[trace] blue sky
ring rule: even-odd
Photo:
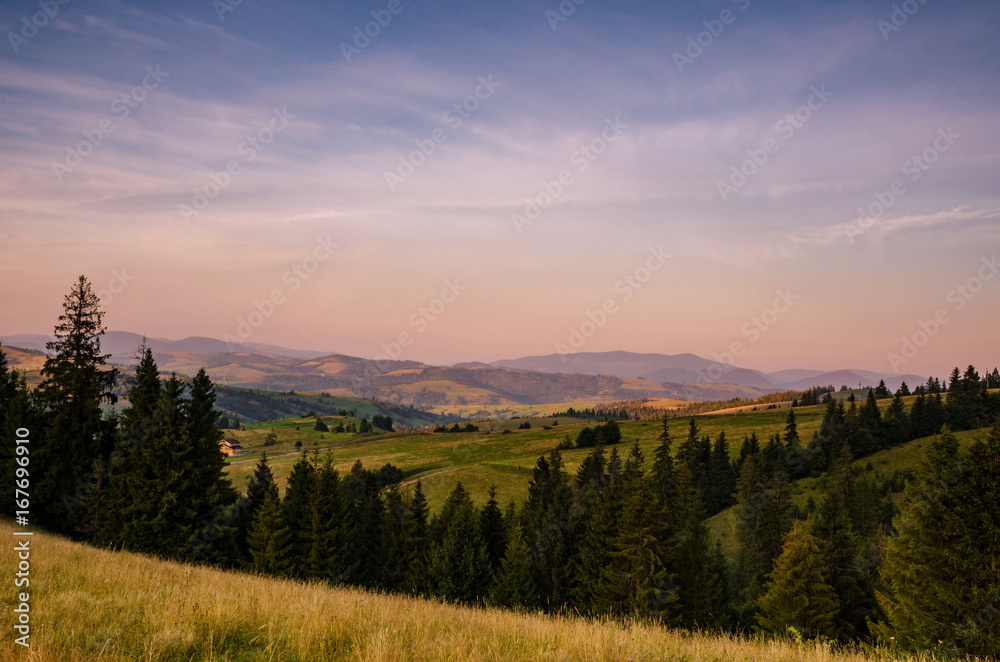
[[[400,357],[441,363],[552,353],[559,347],[723,355],[738,342],[737,366],[763,369],[852,367],[943,375],[954,364],[995,365],[1000,281],[988,267],[998,247],[1000,151],[1000,6],[985,2],[896,3],[880,2],[708,2],[672,4],[587,0],[552,28],[559,2],[433,3],[411,0],[322,4],[244,0],[220,14],[220,2],[123,3],[69,1],[0,3],[0,273],[0,333],[48,332],[73,278],[85,272],[102,294],[109,327],[166,337],[206,335],[375,356],[409,333]],[[348,61],[341,47],[379,16],[392,18]],[[23,24],[47,6],[59,10],[34,33]],[[792,305],[773,311],[778,290],[795,294]],[[671,256],[646,274],[651,249]],[[338,244],[322,261],[314,256],[322,242]],[[448,280],[462,284],[457,294],[441,296]],[[935,331],[929,323],[940,310],[949,318]],[[860,225],[858,207],[877,212],[884,210]]]

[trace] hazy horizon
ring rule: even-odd
[[[647,2],[514,2],[498,6],[430,5],[402,0],[336,4],[202,0],[155,7],[69,2],[33,23],[42,5],[19,1],[0,5],[0,99],[0,334],[51,333],[72,283],[84,273],[101,294],[107,328],[173,339],[202,335],[373,358],[406,333],[399,357],[439,365],[576,351],[693,354],[717,361],[738,346],[735,366],[765,371],[856,369],[945,377],[955,365],[990,370],[997,364],[1000,126],[1000,6],[983,1],[925,2],[719,0],[679,8]]]

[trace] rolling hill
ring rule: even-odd
[[[875,387],[883,378],[889,389],[895,391],[904,380],[912,387],[923,382],[927,379],[913,374],[902,375],[886,374],[856,369],[831,371],[792,369],[769,373],[722,364],[689,353],[674,355],[613,351],[569,354],[553,354],[498,361],[490,365],[549,373],[564,373],[599,374],[623,377],[640,377],[659,382],[726,384],[738,385],[763,390],[804,390],[818,386],[854,386],[860,383],[864,387]]]
[[[464,363],[451,366],[434,366],[415,361],[374,361],[356,357],[252,343],[233,345],[212,338],[192,337],[181,340],[146,338],[162,373],[194,374],[203,366],[216,383],[242,388],[321,393],[333,396],[369,399],[444,413],[471,416],[510,415],[526,407],[567,403],[595,403],[643,399],[703,401],[737,398],[754,399],[770,392],[830,385],[875,386],[883,375],[858,369],[826,372],[793,369],[772,373],[725,366],[692,354],[641,354],[621,351],[526,357],[492,363]],[[30,352],[44,349],[51,336],[26,334],[0,337],[7,351],[10,345],[27,349],[17,356],[9,351],[12,365],[29,371],[29,380],[36,379],[41,357]],[[102,348],[111,355],[111,361],[122,366],[133,365],[142,336],[131,332],[108,331],[102,340]],[[883,376],[892,391],[904,380],[912,386],[925,381],[917,375]]]

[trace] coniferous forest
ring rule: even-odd
[[[102,313],[89,283],[82,276],[66,298],[38,389],[31,392],[0,351],[0,429],[8,440],[22,427],[32,431],[33,524],[99,546],[278,576],[439,598],[451,602],[639,620],[688,629],[766,632],[845,643],[878,643],[944,655],[1000,655],[1000,398],[972,366],[916,388],[909,407],[899,391],[884,410],[871,390],[865,402],[837,402],[827,393],[822,427],[812,439],[800,439],[792,407],[785,426],[766,440],[703,436],[694,417],[685,425],[664,417],[655,453],[621,443],[617,424],[584,430],[576,446],[591,449],[575,473],[566,471],[559,449],[537,458],[525,503],[500,504],[494,495],[478,506],[459,482],[439,511],[431,513],[420,482],[403,488],[398,473],[368,470],[359,462],[342,474],[324,457],[301,455],[280,495],[266,456],[261,456],[245,493],[236,493],[226,476],[213,383],[203,369],[189,381],[160,374],[151,351],[145,347],[128,389],[129,407],[110,416],[101,407],[114,401],[115,371],[101,352]],[[933,436],[917,472],[886,477],[856,470],[854,460],[910,440]],[[734,505],[737,555],[731,563],[704,520]],[[802,509],[791,506],[788,483],[808,476],[824,478],[825,494]],[[12,484],[18,467],[11,444],[4,443],[0,469]],[[982,438],[961,450],[953,431],[983,428]]]

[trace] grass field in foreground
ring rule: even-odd
[[[14,643],[15,589],[12,581],[2,582],[2,661],[231,661],[269,661],[310,662],[319,660],[396,661],[640,660],[710,662],[872,662],[895,660],[885,650],[836,652],[821,644],[797,645],[789,642],[676,632],[645,624],[620,625],[612,622],[451,606],[437,602],[258,577],[161,561],[133,554],[100,550],[37,532],[31,539],[30,580],[31,648],[26,650]],[[4,544],[0,553],[3,568],[13,570],[17,562],[12,544]],[[0,537],[12,540],[12,523],[0,519]]]

